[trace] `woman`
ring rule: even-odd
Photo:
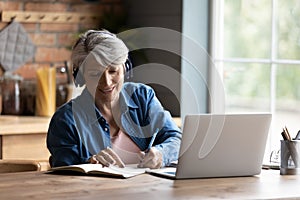
[[[105,30],[96,31],[94,30],[89,30],[80,37],[73,48],[71,59],[73,66],[74,81],[77,86],[86,86],[81,94],[60,107],[53,116],[50,123],[47,138],[47,146],[51,154],[50,164],[52,167],[77,164],[90,163],[98,163],[104,166],[115,165],[123,167],[127,164],[138,163],[138,167],[159,168],[165,166],[178,159],[179,149],[181,138],[181,132],[172,119],[169,112],[165,111],[155,95],[154,91],[150,87],[143,84],[128,82],[124,83],[124,75],[130,71],[130,65],[128,65],[128,50],[125,44],[113,34]],[[153,145],[149,143],[153,138]]]

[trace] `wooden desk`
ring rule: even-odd
[[[18,116],[0,115],[0,159],[17,159],[40,160],[48,160],[50,154],[49,153],[46,147],[46,135],[48,127],[50,121],[50,117],[23,116]]]
[[[174,199],[270,199],[280,198],[284,199],[300,197],[300,192],[299,188],[300,182],[300,176],[280,176],[278,170],[263,170],[262,175],[251,177],[227,178],[199,179],[179,180],[173,180],[161,178],[146,174],[141,175],[127,179],[106,178],[102,177],[62,175],[47,174],[44,172],[28,172],[4,174],[0,174],[0,193],[1,199],[20,199],[24,200],[31,199],[81,199],[104,199],[106,200],[115,199],[129,200],[138,199],[148,200],[159,199],[169,200]]]

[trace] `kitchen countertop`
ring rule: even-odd
[[[49,124],[51,117],[31,116],[24,116],[4,115],[0,115],[0,135],[5,135],[24,134],[45,133],[47,133]],[[174,117],[176,118],[173,118],[176,124],[180,127],[181,125],[181,121],[179,117]]]
[[[0,135],[5,135],[24,134],[45,133],[47,133],[48,128],[51,117],[30,116],[22,116],[4,115],[0,115]]]

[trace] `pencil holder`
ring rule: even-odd
[[[282,175],[291,175],[300,174],[300,140],[291,140],[293,141],[285,140],[281,140],[281,154],[280,173]]]

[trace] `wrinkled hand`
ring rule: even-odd
[[[143,152],[140,152],[139,154],[140,164],[139,162],[138,167],[143,168],[149,168],[153,169],[160,168],[162,165],[162,153],[159,151],[154,147],[152,147],[147,153]]]
[[[121,159],[111,148],[107,147],[107,148],[101,151],[97,154],[92,156],[91,160],[90,158],[90,163],[95,164],[102,164],[104,166],[115,165],[122,168],[126,166],[125,165]]]

